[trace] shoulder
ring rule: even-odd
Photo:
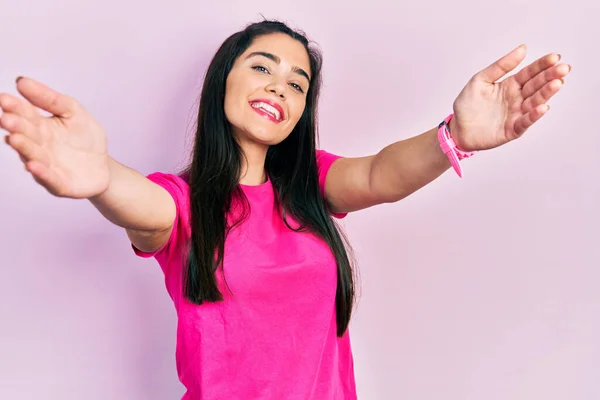
[[[316,152],[316,159],[318,174],[318,178],[319,188],[322,196],[326,199],[327,197],[326,191],[327,181],[327,176],[331,166],[337,160],[343,157],[339,155],[331,153],[325,150],[317,149]],[[332,213],[333,216],[340,219],[345,217],[348,213]]]
[[[342,156],[320,149],[316,149],[316,157],[317,167],[321,170],[328,170],[331,165],[335,161],[340,158],[342,158]]]
[[[189,194],[190,188],[187,179],[187,175],[183,174],[182,175],[162,172],[154,172],[146,176],[149,180],[157,184],[165,189],[169,192],[176,202],[178,207],[189,198]]]
[[[175,202],[176,212],[172,228],[167,241],[160,249],[152,252],[145,252],[138,249],[132,245],[135,253],[143,258],[156,257],[166,273],[171,261],[180,253],[179,249],[186,243],[186,237],[190,237],[190,191],[186,176],[171,173],[159,172],[154,172],[146,175],[146,178],[165,189],[171,196]]]
[[[318,172],[320,178],[324,179],[331,166],[334,162],[342,157],[342,156],[320,149],[316,149],[316,161]]]
[[[178,228],[187,229],[189,224],[191,208],[190,203],[190,187],[188,183],[188,176],[185,174],[177,174],[161,172],[154,172],[146,176],[149,180],[157,184],[165,189],[170,194],[174,201],[176,206],[176,211],[177,217],[175,222]]]

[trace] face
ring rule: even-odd
[[[227,79],[224,108],[225,114],[232,127],[237,140],[243,144],[248,141],[268,146],[280,143],[289,135],[304,112],[311,75],[309,57],[302,43],[285,34],[277,33],[255,38],[254,42],[236,61]]]

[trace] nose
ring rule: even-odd
[[[285,88],[287,87],[278,80],[274,80],[268,84],[265,89],[270,93],[271,93],[283,99],[285,99]]]

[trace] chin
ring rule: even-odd
[[[249,141],[269,146],[278,144],[285,139],[288,135],[281,132],[273,132],[272,130],[260,129],[253,129],[246,132],[246,137]]]

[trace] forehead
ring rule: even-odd
[[[240,58],[243,59],[250,53],[258,51],[267,52],[273,54],[281,59],[281,64],[290,67],[298,67],[310,73],[310,60],[304,45],[300,42],[283,33],[274,33],[255,38],[253,42]]]

